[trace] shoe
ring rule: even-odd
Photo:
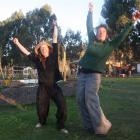
[[[68,134],[69,133],[67,129],[63,128],[64,129],[60,129],[60,131],[66,134]]]
[[[37,123],[35,127],[36,128],[41,128],[42,126],[42,124],[41,123]]]

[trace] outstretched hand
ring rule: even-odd
[[[90,2],[88,8],[89,6],[89,11],[92,12],[93,10],[93,4],[94,3]]]
[[[13,38],[12,42],[13,40],[13,43],[17,45],[19,42],[18,38]]]
[[[140,20],[140,11],[136,11],[132,16],[132,20],[136,21]]]
[[[19,41],[18,38],[13,38],[12,40],[13,42],[19,49],[22,53],[28,56],[30,53]]]
[[[56,27],[57,25],[57,19],[55,14],[52,14],[50,17],[49,21],[49,25],[50,29],[49,28],[49,33],[52,38],[53,35],[55,25]]]
[[[57,26],[57,21],[53,19],[53,26]]]
[[[50,23],[52,27],[55,26],[57,26],[57,19],[55,14],[52,14],[50,17]]]

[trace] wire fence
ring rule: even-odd
[[[0,71],[0,76],[1,80],[11,79],[15,80],[18,79],[16,80],[21,79],[37,79],[37,70],[30,67],[24,67],[26,68],[20,67],[20,69],[14,69],[14,67],[8,67],[10,68],[5,67],[2,71],[1,73]]]

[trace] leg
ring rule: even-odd
[[[46,89],[45,85],[39,85],[37,93],[37,100],[36,98],[37,102],[37,112],[39,119],[39,123],[42,125],[44,125],[48,116],[49,109],[50,99],[49,95],[48,94],[47,87]]]
[[[52,98],[54,101],[57,107],[57,111],[56,115],[57,121],[57,125],[58,129],[62,129],[66,126],[64,126],[67,116],[66,102],[65,101],[61,88],[56,84],[55,83],[53,91],[54,95],[53,93],[54,96]]]
[[[112,126],[111,122],[106,118],[101,108],[100,107],[101,111],[101,119],[100,124],[96,129],[95,133],[101,135],[106,135],[108,133]]]
[[[77,100],[80,111],[81,116],[82,118],[83,124],[85,129],[91,129],[91,130],[93,129],[91,121],[88,110],[85,103],[85,92],[86,78],[86,74],[80,73],[78,76],[77,95]]]
[[[96,73],[92,74],[90,74],[87,76],[86,87],[85,97],[86,101],[86,105],[88,109],[88,111],[90,115],[91,120],[93,128],[94,128],[96,134],[107,134],[107,133],[111,126],[111,124],[106,118],[100,106],[100,102],[98,94],[98,91],[100,86],[101,80],[101,75]]]
[[[92,126],[94,129],[95,131],[96,127],[100,124],[101,117],[100,104],[98,93],[99,88],[101,79],[100,76],[100,74],[96,74],[95,73],[91,74],[87,74],[86,77],[85,95],[85,103],[89,113],[91,121]]]

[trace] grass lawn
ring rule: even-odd
[[[35,124],[37,123],[36,109],[35,105],[28,105],[24,106],[25,112],[13,106],[0,106],[0,140],[140,140],[140,78],[127,78],[123,79],[119,78],[103,78],[102,84],[100,92],[100,98],[102,107],[106,115],[112,123],[113,125],[112,129],[107,137],[98,137],[83,130],[82,125],[77,106],[75,96],[70,97],[66,97],[67,104],[68,108],[68,119],[66,123],[66,127],[67,127],[70,133],[68,134],[64,134],[56,130],[55,121],[56,121],[55,117],[55,113],[56,109],[53,103],[52,103],[49,114],[47,125],[42,128],[38,129],[35,128]]]

